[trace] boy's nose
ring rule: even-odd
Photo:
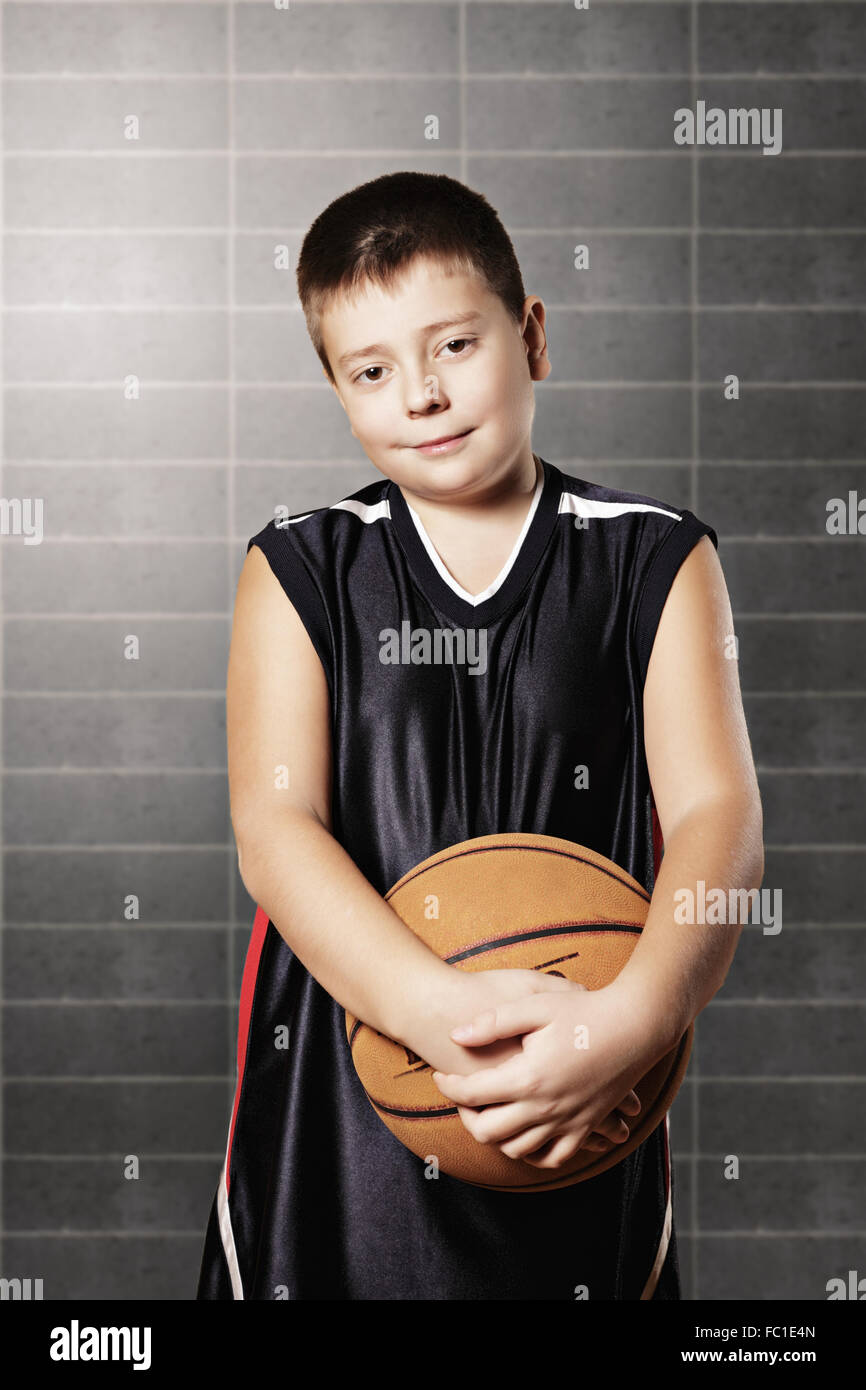
[[[441,409],[448,403],[438,375],[431,373],[423,373],[407,378],[405,395],[407,412],[417,414],[430,414],[435,412],[431,410],[431,406],[436,406]]]

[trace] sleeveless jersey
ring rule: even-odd
[[[335,504],[269,524],[247,543],[259,546],[307,629],[327,676],[331,711],[333,834],[379,894],[434,852],[473,837],[510,830],[564,837],[606,855],[652,893],[662,847],[643,746],[642,692],[654,638],[666,596],[682,561],[704,533],[717,548],[717,533],[686,509],[571,477],[544,459],[523,530],[499,576],[483,593],[472,596],[449,573],[399,486],[387,479],[373,482]],[[240,996],[237,1080],[224,1161],[208,1220],[197,1294],[198,1299],[634,1300],[681,1297],[672,1206],[672,1169],[667,1118],[632,1154],[595,1178],[548,1192],[501,1193],[424,1171],[426,1164],[390,1133],[371,1106],[353,1067],[341,1005],[311,976],[260,907],[256,909]],[[281,1024],[289,1029],[288,1047],[274,1046]],[[576,787],[576,768],[588,768],[588,786]],[[448,628],[463,642],[436,639]]]

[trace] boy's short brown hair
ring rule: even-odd
[[[297,286],[310,337],[330,382],[336,383],[323,344],[321,319],[329,297],[344,294],[350,296],[368,280],[388,287],[415,256],[430,255],[450,267],[479,275],[519,325],[526,295],[514,247],[494,208],[483,196],[450,176],[402,170],[365,183],[336,198],[313,222],[302,243],[297,269]]]

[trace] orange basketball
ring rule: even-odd
[[[464,970],[516,968],[555,972],[592,990],[604,987],[616,977],[634,948],[649,910],[649,895],[637,881],[605,856],[568,841],[540,834],[502,833],[467,840],[434,854],[406,873],[384,896],[396,913],[440,958]],[[543,1170],[503,1154],[495,1144],[479,1144],[464,1126],[457,1109],[436,1087],[427,1062],[346,1012],[346,1028],[354,1065],[374,1110],[395,1136],[422,1160],[435,1155],[441,1172],[475,1185],[508,1192],[551,1190],[594,1177],[625,1158],[663,1121],[685,1074],[694,1031],[691,1024],[675,1048],[650,1069],[634,1088],[642,1107],[637,1116],[623,1116],[631,1131],[628,1139],[605,1152],[582,1150],[558,1170]]]

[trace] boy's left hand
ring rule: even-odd
[[[558,1168],[584,1147],[608,1148],[628,1138],[628,1128],[615,1111],[636,1115],[641,1105],[631,1089],[671,1047],[670,1039],[649,1000],[643,1008],[633,989],[614,979],[610,985],[592,992],[576,984],[571,992],[534,994],[501,1005],[470,1020],[468,1036],[451,1036],[465,1047],[486,1045],[496,1039],[522,1035],[522,1052],[493,1067],[481,1068],[466,1076],[433,1072],[433,1080],[444,1095],[456,1103],[463,1124],[478,1142],[496,1144],[505,1155],[544,1168]],[[595,1133],[606,1137],[589,1139]]]

